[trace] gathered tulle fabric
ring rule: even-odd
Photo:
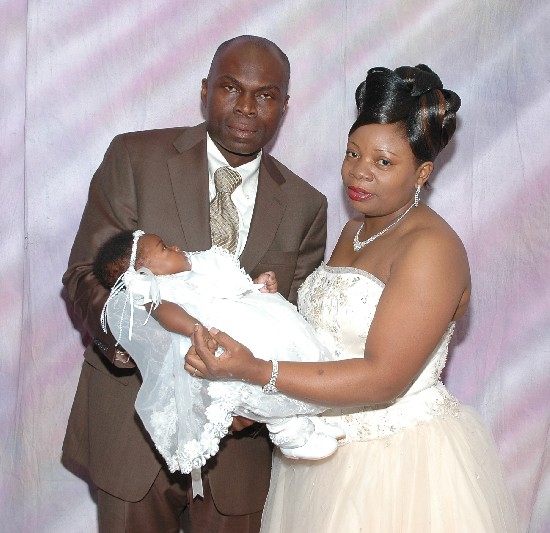
[[[355,532],[378,533],[506,533],[519,531],[513,503],[505,487],[491,437],[471,408],[462,405],[458,414],[435,417],[429,422],[396,433],[386,438],[352,442],[342,445],[334,455],[320,462],[291,461],[275,451],[270,490],[262,522],[262,533],[301,533],[306,532],[326,533]]]
[[[319,462],[292,461],[275,452],[271,483],[262,521],[262,532],[267,533],[301,533],[308,531],[319,533],[361,532],[376,533],[506,533],[519,531],[513,502],[505,486],[494,443],[473,409],[459,403],[446,389],[439,379],[445,364],[454,327],[452,322],[416,379],[402,396],[389,404],[329,410],[322,416],[347,432],[334,455]],[[299,292],[299,310],[338,360],[362,357],[366,338],[385,284],[368,272],[349,267],[332,267],[322,264],[303,284]]]
[[[192,343],[188,337],[167,332],[152,318],[141,304],[148,301],[142,286],[138,295],[129,303],[128,292],[120,292],[111,299],[107,308],[107,318],[112,331],[120,332],[119,343],[129,352],[139,369],[143,382],[136,400],[136,410],[159,452],[164,458],[170,471],[188,473],[203,466],[218,451],[220,439],[227,434],[233,415],[240,415],[261,422],[269,422],[286,416],[315,414],[325,411],[325,407],[296,400],[280,394],[266,395],[259,386],[233,381],[212,382],[190,376],[184,369],[184,357]],[[261,294],[248,275],[241,269],[237,259],[223,249],[215,247],[204,252],[188,253],[193,270],[173,275],[155,276],[161,298],[178,304],[207,327],[218,327],[250,348],[257,358],[302,361],[328,360],[330,354],[317,339],[311,327],[297,312],[295,307],[278,294]]]

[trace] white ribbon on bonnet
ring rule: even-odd
[[[122,274],[118,278],[112,288],[109,296],[103,307],[101,314],[101,326],[104,332],[107,332],[107,308],[112,299],[125,289],[126,296],[119,326],[119,333],[116,339],[117,346],[122,336],[122,323],[126,308],[127,303],[131,301],[130,310],[130,318],[128,335],[128,339],[131,340],[132,336],[134,316],[134,305],[143,306],[147,303],[151,303],[144,325],[146,324],[152,312],[161,302],[160,290],[154,274],[147,267],[141,267],[137,272],[135,269],[135,264],[137,253],[137,246],[139,238],[146,232],[137,229],[133,234],[133,239],[131,255],[128,269]]]
[[[128,335],[128,341],[132,338],[134,315],[134,305],[143,306],[147,303],[151,303],[146,320],[143,325],[147,323],[152,312],[161,302],[160,290],[155,276],[149,268],[142,267],[136,272],[135,265],[137,253],[137,244],[139,239],[145,232],[137,229],[133,234],[133,240],[129,266],[127,270],[119,276],[112,288],[109,296],[103,307],[101,315],[101,326],[104,332],[107,332],[107,309],[110,302],[123,291],[127,291],[120,319],[118,336],[115,341],[117,346],[122,336],[123,321],[127,304],[130,302],[130,317]],[[201,468],[196,468],[191,471],[193,497],[198,495],[203,497],[204,493],[202,481]]]

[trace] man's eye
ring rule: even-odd
[[[235,86],[231,85],[225,85],[224,88],[229,92],[235,92],[236,90]]]
[[[271,99],[274,97],[271,94],[267,93],[262,93],[260,96],[261,99]]]

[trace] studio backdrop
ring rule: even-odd
[[[87,196],[89,182],[114,134],[130,131],[201,123],[200,85],[218,43],[242,33],[260,35],[275,41],[289,56],[292,68],[288,112],[270,152],[325,194],[329,201],[328,255],[350,215],[339,176],[347,134],[354,117],[354,91],[370,67],[429,64],[462,99],[458,129],[450,145],[436,163],[436,173],[425,201],[450,223],[464,241],[471,263],[473,290],[470,312],[459,324],[445,376],[448,387],[462,401],[474,406],[492,431],[525,532],[550,532],[550,471],[548,449],[550,413],[550,89],[550,3],[545,0],[281,0],[277,2],[250,0],[84,0],[60,2],[44,0],[5,0],[0,3],[1,90],[0,95],[0,217],[2,256],[0,263],[0,530],[8,532],[92,532],[96,530],[94,495],[86,483],[63,468],[60,462],[61,445],[82,362],[83,332],[80,324],[72,322],[62,291],[61,279]]]

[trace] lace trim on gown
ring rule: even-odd
[[[512,501],[505,487],[492,440],[474,412],[451,396],[439,381],[454,328],[452,322],[437,346],[405,394],[392,404],[350,409],[333,409],[329,421],[338,421],[347,434],[342,446],[331,456],[315,463],[290,460],[275,452],[270,487],[262,519],[261,533],[301,533],[308,531],[327,533],[353,532],[386,533],[390,532],[427,533],[454,532],[515,533],[519,531]],[[375,277],[357,269],[322,265],[302,283],[299,293],[299,309],[339,360],[363,357],[365,340],[384,287]]]
[[[299,292],[299,310],[312,325],[319,337],[332,346],[339,360],[362,356],[365,341],[385,284],[371,273],[354,267],[336,267],[323,264],[304,282]],[[451,322],[447,330],[428,359],[418,378],[405,393],[390,404],[348,408],[331,409],[322,415],[327,420],[340,426],[346,433],[346,438],[339,441],[339,446],[354,441],[364,441],[387,437],[397,432],[428,421],[435,416],[458,415],[459,403],[446,389],[439,377],[447,358],[449,343],[455,328],[455,323]],[[323,298],[315,297],[322,292]]]
[[[120,342],[131,355],[140,370],[143,382],[136,399],[136,410],[171,472],[180,471],[187,473],[202,466],[219,451],[219,441],[227,434],[234,414],[263,422],[267,422],[293,415],[319,414],[325,407],[290,398],[281,394],[265,395],[261,387],[235,381],[212,382],[194,378],[184,371],[184,357],[191,344],[190,338],[167,332],[153,319],[147,320],[147,313],[141,304],[148,299],[142,294],[139,301],[126,305],[127,294],[119,293],[110,300],[107,310],[108,323],[121,328]],[[286,360],[327,360],[331,355],[316,337],[312,328],[280,294],[262,294],[234,256],[223,249],[215,247],[207,251],[189,253],[192,271],[155,277],[162,299],[178,304],[207,327],[215,326],[241,341],[259,358]],[[128,335],[131,319],[129,307],[135,317],[132,339]]]

